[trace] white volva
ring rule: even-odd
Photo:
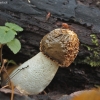
[[[38,53],[38,54],[24,63],[16,69],[13,72],[10,76],[12,82],[13,82],[15,86],[19,87],[25,94],[37,94],[41,92],[46,88],[53,78],[55,74],[57,71],[58,67],[59,67],[57,63],[53,61],[48,58],[41,52]]]

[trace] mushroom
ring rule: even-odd
[[[79,47],[79,40],[77,36],[77,34],[72,31],[68,29],[57,28],[59,29],[55,29],[48,34],[46,34],[43,38],[40,43],[40,52],[36,55],[21,65],[12,72],[9,77],[13,83],[22,93],[30,95],[35,94],[37,94],[43,91],[49,84],[52,80],[56,73],[59,67],[59,66],[64,67],[68,67],[74,60],[78,53]],[[9,79],[6,79],[6,83],[10,82],[9,81]]]

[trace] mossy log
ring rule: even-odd
[[[49,0],[41,0],[37,2],[34,0],[29,1],[27,0],[22,1],[22,0],[17,1],[17,2],[13,0],[9,1],[10,0],[8,0],[0,2],[0,25],[4,25],[5,22],[12,22],[17,24],[24,28],[24,32],[19,34],[18,38],[19,38],[22,44],[22,48],[20,52],[20,54],[24,55],[25,56],[23,59],[23,56],[20,60],[24,61],[30,57],[31,57],[36,54],[39,50],[39,43],[42,37],[50,31],[61,26],[62,23],[67,23],[69,24],[71,29],[75,31],[78,35],[80,40],[80,50],[79,54],[75,63],[85,63],[89,64],[93,66],[99,66],[100,64],[99,59],[100,61],[100,53],[99,55],[100,49],[100,28],[99,30],[100,24],[100,11],[99,9],[95,7],[91,7],[87,5],[81,4],[80,3],[75,1],[76,0],[59,0],[55,1]],[[91,36],[91,34],[93,34],[96,36]],[[17,55],[18,57],[21,55]]]
[[[40,41],[44,35],[45,35],[50,31],[56,28],[57,28],[61,27],[62,23],[68,23],[70,27],[70,29],[76,32],[79,38],[80,42],[80,48],[79,53],[74,63],[76,64],[81,63],[88,64],[92,66],[97,66],[96,68],[86,67],[84,65],[80,67],[78,66],[73,68],[73,66],[65,70],[61,69],[58,72],[56,77],[55,78],[56,82],[61,82],[62,76],[66,83],[66,79],[67,80],[67,84],[66,88],[67,90],[70,86],[72,90],[72,87],[76,86],[78,89],[78,87],[80,83],[80,87],[85,88],[90,84],[92,86],[96,84],[100,84],[99,82],[100,76],[100,52],[100,12],[99,8],[90,6],[89,5],[85,5],[79,2],[76,2],[79,0],[38,0],[40,1],[32,0],[17,0],[19,1],[13,0],[5,0],[7,1],[0,2],[0,25],[4,25],[6,21],[7,22],[12,22],[17,24],[24,28],[23,32],[19,34],[17,38],[21,41],[22,47],[19,53],[15,55],[5,46],[4,48],[3,57],[6,58],[15,60],[17,62],[23,62],[30,58],[39,52],[39,49]],[[60,73],[66,73],[64,74],[68,77],[63,76],[64,75]],[[69,79],[70,77],[71,75],[71,80]],[[91,73],[92,77],[89,73]],[[64,88],[61,89],[65,89],[65,86]]]

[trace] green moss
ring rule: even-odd
[[[85,51],[89,54],[87,55],[83,58],[81,57],[82,58],[78,57],[77,58],[75,61],[75,63],[87,64],[91,66],[91,67],[95,67],[100,66],[100,47],[98,41],[98,40],[95,34],[92,34],[90,35],[91,39],[93,45],[92,46],[84,44],[81,44],[81,47],[85,49],[83,50],[87,50]]]
[[[90,36],[93,44],[97,46],[99,45],[98,40],[95,34],[91,34]]]

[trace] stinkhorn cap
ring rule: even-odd
[[[48,34],[44,36],[40,43],[40,51],[43,52],[44,56],[45,55],[54,61],[58,62],[59,66],[68,67],[74,60],[78,53],[79,49],[79,40],[76,33],[68,29],[67,29],[57,28],[59,29],[55,29]]]

